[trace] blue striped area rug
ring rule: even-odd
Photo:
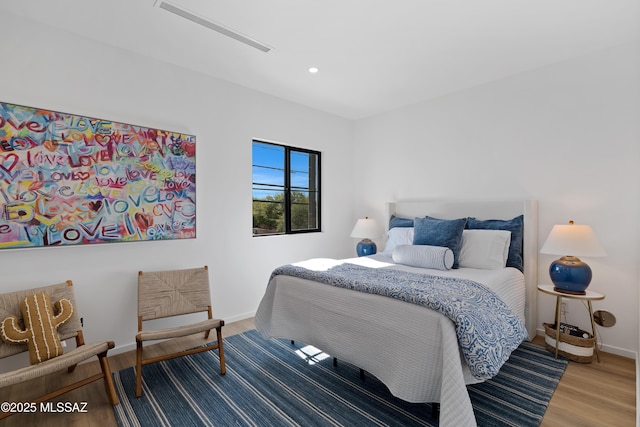
[[[253,330],[224,339],[227,375],[220,376],[217,352],[206,352],[144,366],[143,397],[135,398],[135,368],[129,368],[113,374],[121,404],[113,408],[120,426],[402,426],[437,426],[439,422],[431,417],[431,405],[407,403],[392,396],[386,387],[371,375],[361,381],[358,368],[341,361],[334,368],[332,358],[313,347],[280,339],[263,340],[257,331]],[[515,351],[496,377],[481,384],[468,386],[477,421],[479,426],[539,426],[549,401],[566,367],[566,359],[556,359],[542,347],[525,342]]]

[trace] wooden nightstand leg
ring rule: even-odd
[[[592,333],[594,337],[594,347],[596,355],[597,360],[598,364],[600,361],[598,348],[596,332],[595,331],[595,326],[592,307],[592,303],[591,300],[587,300],[590,318],[591,323]]]
[[[558,351],[560,339],[560,321],[561,313],[562,297],[558,295],[557,297],[556,304],[556,334],[555,353],[555,357],[557,360],[558,355]]]

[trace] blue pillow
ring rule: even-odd
[[[414,221],[414,236],[413,245],[425,245],[447,247],[453,252],[454,260],[452,268],[456,269],[459,268],[459,259],[462,237],[462,233],[466,223],[467,219],[465,218],[450,220],[438,219],[427,216],[423,218],[416,218]]]
[[[511,232],[511,239],[508,256],[506,264],[507,267],[513,267],[523,271],[523,242],[524,220],[524,215],[519,216],[509,220],[480,220],[471,217],[467,219],[467,229],[474,229],[506,230]]]
[[[389,223],[389,229],[396,228],[396,227],[401,228],[406,228],[413,227],[414,225],[414,220],[409,218],[396,217],[395,215],[391,215],[391,217]]]

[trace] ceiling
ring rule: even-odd
[[[0,4],[0,22],[12,14],[50,25],[100,42],[181,66],[230,82],[350,119],[358,119],[419,102],[640,38],[640,0],[267,0],[166,0],[197,15],[231,28],[272,48],[266,53],[161,9],[151,0],[3,0]],[[311,65],[321,69],[316,75],[307,71]]]

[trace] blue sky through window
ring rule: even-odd
[[[281,146],[253,141],[252,151],[253,198],[261,199],[269,195],[273,196],[284,191],[285,171],[285,148]],[[293,189],[308,190],[309,186],[309,158],[310,154],[292,150],[290,154],[291,185]]]
[[[253,198],[261,199],[269,195],[273,196],[283,191],[284,185],[284,147],[275,145],[261,143],[253,141],[252,157],[253,191]]]
[[[309,186],[309,155],[308,153],[292,151],[290,155],[291,185],[293,188],[304,189],[308,190]]]

